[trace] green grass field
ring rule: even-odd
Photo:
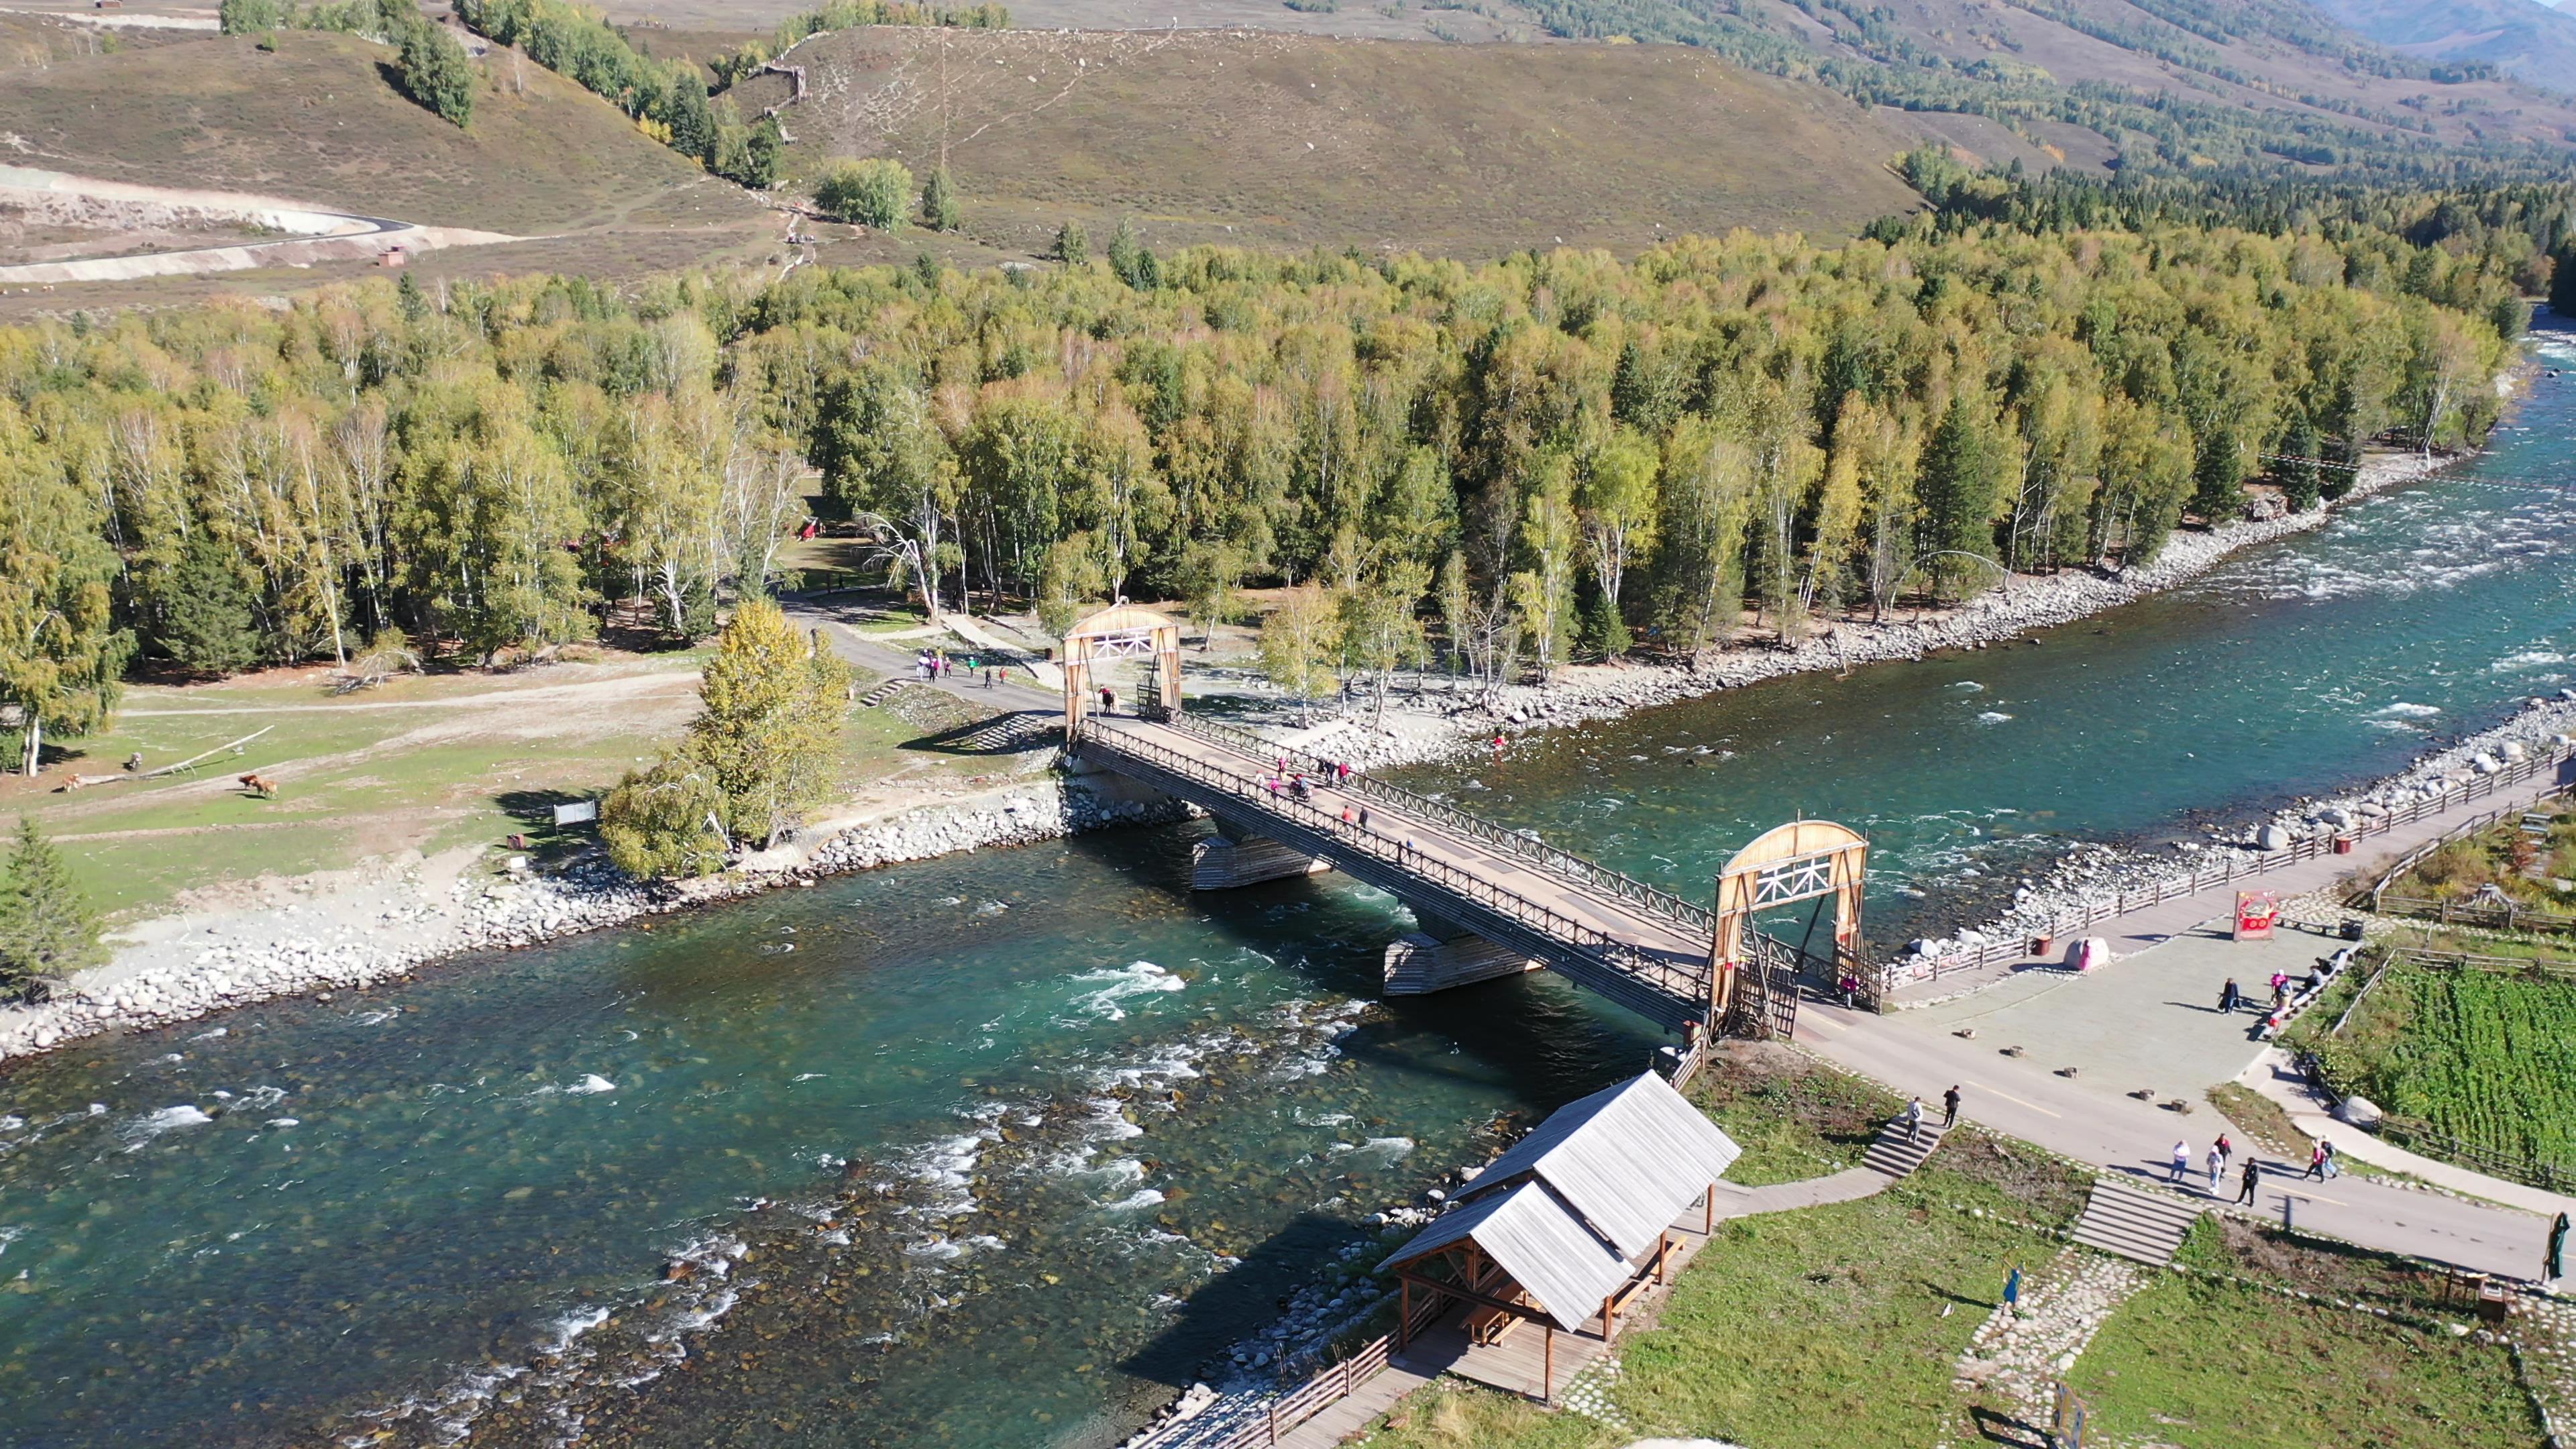
[[[2386,1258],[2319,1245],[2295,1247],[2237,1225],[2203,1220],[2177,1260],[2190,1266],[2390,1309],[2388,1318],[2203,1276],[2162,1275],[2115,1314],[2068,1377],[2093,1410],[2093,1427],[2112,1443],[2173,1445],[2177,1449],[2453,1449],[2523,1449],[2543,1443],[2543,1433],[2505,1347],[2456,1336],[2442,1326],[2461,1315],[2432,1295],[2430,1280]]]
[[[111,732],[65,743],[74,756],[54,764],[35,782],[0,776],[0,821],[27,811],[61,844],[94,902],[122,922],[158,913],[198,892],[264,876],[293,877],[408,851],[427,853],[542,830],[556,801],[599,794],[667,748],[696,711],[696,672],[703,650],[568,663],[498,675],[478,671],[397,678],[379,688],[335,698],[321,669],[276,671],[208,685],[133,687]],[[985,757],[941,753],[936,742],[981,718],[975,707],[943,696],[907,695],[888,708],[852,710],[845,725],[839,798],[863,806],[949,790],[996,766]],[[266,729],[266,733],[184,775],[58,790],[71,775],[122,775],[121,761],[139,751],[149,771]],[[254,770],[279,780],[277,799],[257,799],[238,787],[235,777]]]

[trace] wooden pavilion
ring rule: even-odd
[[[1561,1331],[1573,1337],[1567,1359],[1585,1362],[1615,1341],[1619,1316],[1642,1292],[1664,1280],[1677,1246],[1673,1227],[1691,1207],[1699,1209],[1701,1237],[1714,1228],[1716,1185],[1741,1152],[1737,1145],[1658,1076],[1648,1073],[1563,1107],[1479,1175],[1446,1213],[1380,1265],[1402,1285],[1401,1351],[1411,1351],[1418,1293],[1459,1306],[1456,1330],[1464,1335],[1448,1368],[1508,1388],[1528,1383],[1526,1334],[1514,1345],[1512,1335],[1526,1323],[1538,1324],[1537,1398],[1552,1399]],[[1491,1368],[1477,1372],[1479,1354]]]

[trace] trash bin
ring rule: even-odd
[[[2040,957],[2045,957],[2051,952],[2054,938],[2046,933],[2032,936],[2029,943],[2029,954]]]
[[[2341,923],[2340,934],[2341,938],[2347,941],[2359,942],[2365,940],[2365,922],[2358,918],[2347,918]]]
[[[2332,849],[2334,854],[2341,855],[2348,855],[2354,853],[2356,843],[2353,837],[2347,836],[2336,836],[2333,841]]]

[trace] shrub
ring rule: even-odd
[[[887,157],[837,162],[814,187],[814,203],[826,213],[852,223],[890,231],[901,229],[914,191],[914,180],[907,167]]]

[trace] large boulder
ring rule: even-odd
[[[2348,1125],[2365,1130],[2375,1130],[2383,1120],[2384,1112],[2365,1097],[2354,1095],[2345,1098],[2335,1109],[2334,1117]]]
[[[2288,849],[2291,843],[2291,835],[2286,827],[2277,823],[2263,825],[2258,833],[2257,842],[2260,849],[2266,852],[2276,852]]]

